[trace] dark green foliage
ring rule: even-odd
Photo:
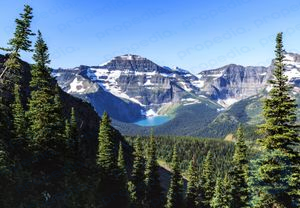
[[[72,159],[76,161],[79,160],[79,135],[75,113],[75,111],[73,107],[71,109],[71,114],[69,122],[68,119],[65,124],[65,134],[67,146],[67,151],[69,155]],[[59,104],[58,105],[59,107]]]
[[[275,60],[274,79],[269,80],[273,87],[269,93],[269,97],[264,100],[263,115],[265,119],[265,123],[259,127],[264,136],[262,139],[258,140],[258,144],[262,147],[262,152],[253,163],[251,182],[254,196],[252,201],[253,207],[299,207],[296,202],[298,197],[293,195],[298,189],[295,190],[295,186],[291,185],[291,181],[297,177],[297,168],[299,171],[299,151],[295,151],[295,146],[299,145],[299,136],[298,134],[299,128],[296,122],[296,114],[297,106],[294,98],[291,97],[290,93],[291,87],[288,83],[288,78],[284,74],[284,51],[282,41],[282,33],[278,33],[276,40],[276,48],[275,52],[276,56]]]
[[[157,162],[156,144],[154,139],[152,135],[150,138],[150,142],[147,148],[147,160],[145,174],[145,182],[146,186],[145,193],[145,202],[144,206],[148,208],[159,208],[163,207],[163,201],[161,200],[162,194],[162,189],[160,185],[159,172],[159,166]]]
[[[202,169],[202,165],[206,156],[208,151],[210,151],[215,159],[214,160],[213,167],[215,171],[215,176],[220,175],[223,177],[227,171],[231,168],[232,158],[234,151],[234,143],[225,141],[218,139],[210,139],[196,138],[186,137],[164,136],[156,136],[155,140],[158,147],[157,152],[158,159],[164,160],[168,163],[171,163],[172,157],[172,150],[175,145],[177,147],[179,166],[182,173],[186,172],[188,168],[191,159],[191,155],[195,155],[196,164],[199,169]],[[148,146],[149,139],[145,137],[141,139],[143,146]],[[128,137],[127,139],[130,143],[135,139],[132,137]]]
[[[231,184],[227,174],[226,174],[224,178],[219,177],[217,178],[213,197],[210,203],[210,206],[213,208],[232,208],[233,206],[232,204],[233,196],[231,196]]]
[[[223,198],[222,188],[223,190],[221,178],[217,178],[216,183],[216,184],[213,197],[210,203],[211,207],[214,208],[225,208],[224,204],[223,203],[222,197]]]
[[[203,189],[203,199],[202,203],[204,204],[204,207],[209,207],[214,193],[215,181],[214,170],[212,164],[212,154],[209,150],[206,157],[202,168],[203,168],[200,180],[201,186],[202,191]]]
[[[98,180],[99,180],[97,189],[97,193],[98,197],[96,197],[97,202],[95,203],[99,206],[109,208],[120,207],[120,205],[129,194],[124,194],[124,191],[127,193],[127,190],[124,190],[123,191],[124,186],[120,188],[120,182],[119,177],[120,171],[118,165],[116,150],[117,150],[117,142],[114,137],[113,130],[111,125],[111,121],[107,113],[105,112],[102,117],[102,120],[100,124],[99,141],[99,148],[97,158],[98,174]]]
[[[56,151],[60,148],[64,146],[62,144],[63,128],[61,114],[61,112],[55,100],[57,100],[57,95],[51,84],[52,79],[49,72],[47,64],[50,62],[47,57],[49,57],[46,43],[44,41],[40,32],[38,32],[38,37],[37,41],[35,45],[35,53],[33,58],[36,62],[32,69],[32,79],[30,85],[32,89],[31,93],[31,97],[29,101],[29,112],[28,110],[27,115],[29,122],[29,135],[34,142],[34,146],[38,146],[37,149],[42,150],[53,149],[51,150]],[[61,147],[57,146],[61,142]]]
[[[235,147],[235,152],[233,158],[233,166],[232,170],[230,174],[231,178],[232,192],[232,208],[244,208],[248,207],[249,200],[249,196],[247,180],[248,168],[248,161],[247,156],[248,152],[243,133],[243,130],[241,126],[238,129],[237,133],[237,137]]]
[[[119,146],[118,159],[118,163],[119,173],[118,178],[119,182],[118,186],[119,186],[120,193],[123,193],[123,195],[118,202],[122,205],[123,208],[128,207],[130,202],[128,188],[128,180],[126,168],[126,165],[124,157],[124,153],[122,144],[121,142]]]
[[[188,182],[185,201],[185,206],[188,208],[194,208],[198,207],[199,203],[198,199],[199,191],[198,183],[199,179],[199,175],[197,171],[196,163],[195,159],[194,159],[190,161],[190,164],[188,170]]]
[[[145,174],[144,176],[145,168],[145,161],[142,147],[141,138],[137,137],[134,141],[135,142],[134,147],[133,157],[134,157],[132,174],[131,175],[130,189],[131,201],[132,207],[141,208],[143,207],[142,202],[144,201],[145,193]]]
[[[101,169],[104,173],[109,173],[112,171],[117,169],[117,160],[115,152],[116,142],[113,137],[113,130],[111,125],[111,121],[107,113],[105,111],[104,113],[100,124],[99,137],[99,147],[97,159],[97,164]]]
[[[26,155],[25,154],[25,150],[28,144],[28,141],[26,137],[26,124],[25,113],[21,100],[19,85],[15,84],[14,95],[14,102],[12,105],[13,122],[14,126],[13,130],[14,138],[12,141],[13,144],[18,144],[16,148],[13,149],[16,151],[15,154],[18,153],[20,157],[19,159],[28,156]]]
[[[231,177],[230,179],[227,173],[226,173],[223,179],[222,185],[223,189],[223,202],[224,206],[226,206],[230,208],[232,207],[233,199],[234,196],[232,194],[232,186]]]
[[[27,51],[31,51],[30,48],[32,43],[29,38],[29,37],[34,35],[30,29],[31,23],[33,17],[32,13],[32,9],[30,6],[26,5],[24,7],[24,13],[20,13],[20,19],[15,20],[16,24],[16,28],[14,33],[14,37],[8,42],[9,48],[2,48],[3,50],[10,51],[9,57],[7,61],[5,63],[5,68],[1,74],[0,73],[0,78],[1,80],[4,76],[7,69],[11,69],[20,70],[21,65],[18,59],[20,56],[20,50]]]
[[[181,172],[180,174],[179,164],[177,156],[177,151],[175,146],[173,150],[172,163],[172,175],[170,184],[167,196],[167,201],[165,207],[166,208],[181,208],[183,205],[183,191],[182,193],[183,188],[181,183],[182,179]]]
[[[33,16],[32,13],[32,9],[29,5],[25,5],[24,8],[24,13],[21,13],[20,16],[21,18],[15,20],[16,24],[16,28],[14,33],[14,37],[9,41],[8,45],[10,45],[10,50],[12,51],[19,52],[19,50],[27,51],[31,51],[30,48],[32,43],[29,39],[30,36],[34,35],[31,30],[30,27],[32,20]]]

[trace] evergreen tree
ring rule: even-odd
[[[233,199],[236,196],[232,195],[232,182],[229,177],[227,173],[226,173],[223,180],[222,184],[223,190],[223,202],[224,206],[231,208],[232,207]]]
[[[253,198],[252,203],[254,207],[299,207],[296,203],[298,197],[294,196],[296,184],[292,182],[297,178],[297,174],[296,169],[299,169],[299,152],[295,150],[295,146],[299,145],[299,136],[298,134],[299,128],[296,124],[296,114],[297,106],[294,98],[290,96],[291,87],[288,83],[288,78],[284,74],[285,69],[284,60],[284,51],[282,41],[282,33],[278,33],[276,40],[276,48],[275,52],[276,56],[275,61],[275,68],[273,72],[274,78],[269,82],[272,84],[272,88],[269,93],[269,97],[264,100],[263,115],[265,119],[265,123],[259,127],[265,137],[257,141],[262,149],[260,156],[253,162],[253,169],[250,182],[255,196]]]
[[[247,148],[246,144],[245,143],[243,131],[242,127],[240,126],[237,131],[237,140],[235,146],[235,150],[233,158],[233,166],[230,176],[231,174],[232,183],[231,181],[232,189],[232,197],[232,208],[244,208],[248,207],[249,197],[247,179],[248,169]]]
[[[199,206],[198,199],[197,201],[199,192],[198,189],[198,182],[199,180],[197,171],[196,162],[194,158],[190,162],[188,170],[188,182],[186,196],[185,202],[185,206],[188,208],[195,208]]]
[[[119,193],[119,182],[118,178],[116,174],[119,173],[118,163],[115,152],[116,148],[116,142],[113,133],[113,129],[111,125],[111,121],[107,113],[105,111],[100,124],[99,139],[99,143],[97,159],[97,163],[99,175],[98,178],[99,182],[97,187],[98,191],[97,190],[98,197],[95,198],[99,201],[96,202],[98,206],[108,208],[120,207],[118,200],[115,196],[113,200],[111,197]]]
[[[36,62],[32,68],[31,75],[32,73],[32,80],[30,81],[31,91],[31,97],[29,101],[29,110],[27,113],[28,118],[30,127],[29,132],[30,137],[32,138],[37,149],[44,151],[48,149],[55,151],[62,150],[63,145],[62,144],[63,127],[60,109],[57,108],[55,104],[55,92],[53,89],[52,79],[49,71],[48,64],[50,63],[48,51],[48,47],[44,41],[40,32],[38,32],[38,37],[37,41],[35,45],[35,53],[33,56],[33,58]]]
[[[131,206],[137,208],[142,208],[143,206],[142,202],[144,201],[145,193],[145,161],[142,147],[141,140],[138,136],[135,140],[133,156],[134,156],[133,167],[133,168],[131,176],[130,188],[131,202]]]
[[[70,123],[68,119],[66,119],[65,122],[65,133],[64,134],[66,139],[66,143],[69,143],[71,136],[71,130]]]
[[[71,108],[70,122],[69,120],[65,120],[65,136],[67,145],[66,146],[65,159],[64,157],[65,166],[66,168],[71,167],[75,167],[77,166],[75,165],[82,161],[80,161],[77,139],[77,124],[76,119],[75,112],[74,108]],[[71,170],[65,172],[65,183],[66,189],[71,188],[75,186],[79,186],[83,183],[84,179],[85,178],[82,178],[80,173],[79,170]],[[66,198],[66,203],[67,207],[76,208],[84,207],[84,203],[86,196],[79,193],[73,193]],[[57,99],[58,100],[53,102],[58,106],[58,109],[61,109],[60,101],[57,91],[56,93],[56,98],[53,99],[55,100]]]
[[[116,142],[113,137],[113,130],[111,124],[111,120],[106,112],[104,112],[104,113],[101,120],[99,134],[99,147],[97,159],[97,163],[101,169],[104,173],[111,173],[112,170],[116,170],[117,168],[117,160],[115,156],[115,150]]]
[[[163,207],[162,193],[162,189],[160,185],[159,172],[159,166],[157,162],[156,149],[156,144],[154,139],[151,135],[149,146],[148,144],[147,153],[147,161],[145,173],[145,181],[146,185],[145,200],[145,207],[150,208],[159,208]]]
[[[69,155],[69,159],[70,158],[75,161],[79,160],[79,150],[78,133],[77,124],[75,112],[74,108],[72,106],[71,110],[70,121],[66,120],[65,123],[65,134],[67,146],[67,151]]]
[[[226,208],[226,207],[223,202],[223,197],[222,188],[223,190],[222,183],[220,176],[218,179],[217,177],[216,184],[213,197],[210,204],[212,208]]]
[[[183,200],[181,179],[182,179],[180,172],[178,159],[177,156],[177,150],[175,146],[173,150],[172,163],[172,175],[170,184],[167,196],[167,200],[165,208],[181,208],[183,205]]]
[[[62,116],[61,111],[57,107],[55,99],[56,96],[54,84],[49,71],[48,65],[50,62],[49,57],[48,48],[39,31],[35,45],[35,49],[33,57],[35,63],[32,67],[31,72],[32,78],[30,82],[30,86],[31,90],[29,102],[29,109],[26,113],[26,118],[27,116],[29,126],[27,135],[30,139],[30,145],[36,158],[40,155],[51,154],[51,157],[44,157],[33,162],[32,171],[32,178],[40,178],[47,177],[53,173],[53,169],[63,170],[64,166],[64,156],[63,152],[65,151],[64,132],[64,127],[62,122]],[[64,190],[65,182],[64,176],[59,178],[60,179],[50,181],[52,183],[45,183],[35,184],[33,191],[36,195],[36,197],[40,197],[40,193],[49,193],[50,196],[57,192]],[[45,198],[42,199],[44,202]]]
[[[212,155],[210,151],[208,151],[208,152],[203,165],[203,171],[201,177],[201,189],[203,189],[203,203],[205,208],[206,208],[210,207],[210,203],[212,199],[214,192],[215,183],[214,176],[214,172],[212,164]]]
[[[20,69],[20,64],[18,59],[21,55],[19,54],[21,50],[26,51],[31,51],[30,47],[32,43],[29,38],[34,35],[31,30],[30,28],[33,16],[32,13],[32,9],[29,5],[25,5],[24,8],[24,13],[20,13],[20,19],[15,20],[16,24],[16,28],[14,33],[14,37],[8,42],[9,48],[0,48],[3,50],[9,51],[10,53],[8,60],[5,63],[5,68],[1,74],[0,75],[0,80],[4,77],[5,73],[8,69]]]
[[[125,161],[124,157],[124,153],[122,144],[120,141],[118,156],[118,164],[119,172],[120,174],[118,175],[119,185],[119,189],[120,189],[119,193],[123,193],[123,194],[120,198],[119,202],[124,208],[129,206],[129,200],[128,183],[128,179],[127,174]]]
[[[26,145],[27,147],[28,142],[26,138],[26,125],[25,112],[22,104],[20,95],[19,91],[20,89],[19,85],[15,84],[14,95],[14,102],[12,105],[13,120],[14,126],[13,130],[14,138],[13,142],[12,142],[14,146],[15,154],[19,154],[20,158],[23,158],[27,156],[25,154],[24,156]]]
[[[232,208],[232,199],[235,198],[231,196],[231,185],[228,176],[228,174],[225,174],[225,176],[222,182],[222,178],[220,177],[218,177],[216,183],[213,197],[211,201],[210,206],[213,208]]]

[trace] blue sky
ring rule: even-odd
[[[278,32],[284,32],[284,44],[287,51],[300,52],[300,2],[296,0],[214,0],[210,1],[190,0],[96,0],[23,0],[11,0],[7,1],[0,1],[1,14],[0,23],[0,45],[5,46],[7,42],[12,36],[14,29],[14,20],[22,10],[25,3],[33,7],[35,16],[32,26],[34,31],[40,28],[49,47],[52,61],[51,66],[55,68],[60,67],[66,68],[81,65],[99,65],[115,56],[129,53],[136,54],[146,57],[161,65],[171,66],[178,66],[196,73],[202,70],[215,68],[232,63],[244,65],[269,65],[274,55],[275,37]],[[22,58],[31,62],[31,54],[24,54]]]

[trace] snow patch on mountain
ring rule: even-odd
[[[239,101],[241,99],[233,98],[229,98],[225,99],[219,99],[217,102],[221,105],[225,107],[228,107],[235,103]]]
[[[85,91],[85,89],[83,85],[83,81],[79,81],[77,77],[70,83],[70,90],[69,88],[68,93],[84,93]]]
[[[184,106],[189,105],[191,105],[201,103],[201,101],[197,99],[191,98],[184,98],[186,99],[181,99],[181,101],[182,101]]]

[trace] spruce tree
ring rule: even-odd
[[[232,208],[244,208],[248,207],[249,199],[248,185],[247,182],[248,166],[247,151],[248,153],[247,147],[245,143],[244,137],[243,130],[241,126],[240,125],[237,131],[237,137],[235,146],[235,150],[233,158],[233,166],[230,176],[231,174],[232,196],[233,196],[232,201]]]
[[[263,115],[265,119],[265,123],[259,127],[264,136],[262,139],[258,140],[258,143],[261,147],[261,152],[257,159],[253,161],[250,184],[252,187],[254,194],[252,202],[252,206],[257,207],[298,207],[297,198],[293,193],[299,189],[299,183],[296,189],[295,179],[297,178],[297,168],[299,171],[299,152],[295,148],[299,143],[299,136],[298,134],[299,128],[296,124],[296,114],[297,106],[294,98],[290,96],[291,87],[288,83],[288,78],[284,74],[285,70],[284,59],[284,51],[282,41],[282,33],[279,33],[276,38],[275,63],[275,68],[273,72],[273,79],[269,81],[272,87],[268,97],[264,100]]]
[[[213,197],[210,203],[210,206],[213,208],[232,208],[232,201],[234,197],[231,196],[231,185],[227,174],[226,173],[224,178],[219,177],[217,178]]]
[[[165,207],[166,208],[181,208],[183,205],[182,185],[181,182],[182,177],[180,173],[179,164],[177,156],[177,150],[175,146],[173,150],[172,163],[172,173],[171,180],[167,196],[167,201]]]
[[[75,112],[74,108],[71,108],[71,110],[70,119],[65,121],[65,133],[64,133],[66,141],[66,148],[64,161],[65,163],[65,167],[76,167],[76,164],[82,162],[80,157],[79,156],[78,146],[77,139],[78,135],[77,134],[77,125]],[[83,182],[85,178],[86,177],[82,177],[79,170],[71,170],[65,172],[65,183],[66,189],[78,186],[80,186]],[[66,203],[67,207],[77,208],[78,207],[79,208],[84,206],[83,202],[85,201],[86,196],[76,192],[66,197]],[[56,98],[53,98],[58,100],[53,102],[58,106],[58,109],[60,109],[60,99],[58,99],[57,92],[56,93]]]
[[[112,170],[116,170],[117,166],[117,159],[115,156],[115,150],[116,142],[113,137],[113,130],[111,124],[111,120],[106,112],[104,112],[101,120],[99,134],[99,146],[98,150],[97,163],[101,169],[104,173],[111,173]]]
[[[202,202],[204,207],[207,208],[209,207],[214,193],[215,182],[214,177],[214,172],[212,164],[212,153],[209,151],[208,151],[202,168],[203,168],[202,174],[201,177],[201,188],[203,191],[203,200]]]
[[[108,208],[112,208],[120,206],[118,199],[112,199],[112,196],[118,194],[119,188],[119,184],[118,175],[119,171],[117,158],[115,153],[116,149],[116,141],[113,134],[113,129],[111,125],[111,121],[107,113],[105,111],[101,120],[99,134],[99,142],[97,159],[98,173],[98,180],[99,180],[97,188],[97,195],[96,199],[97,206]]]
[[[118,177],[119,183],[119,189],[120,189],[119,193],[122,193],[119,198],[119,204],[120,204],[125,208],[129,206],[129,201],[128,182],[128,178],[126,169],[126,165],[124,157],[124,153],[122,144],[120,141],[118,156],[118,163],[119,173]]]
[[[14,146],[15,154],[16,155],[17,154],[22,158],[26,157],[25,153],[25,149],[28,144],[28,142],[26,136],[26,124],[25,113],[21,100],[20,92],[20,88],[19,85],[15,84],[14,95],[14,102],[12,105],[13,122],[14,126],[13,131],[14,139],[12,142]]]
[[[61,109],[58,110],[55,99],[56,96],[54,83],[50,75],[50,71],[48,65],[50,63],[48,49],[40,31],[38,35],[35,45],[35,49],[33,59],[35,62],[31,69],[31,75],[30,88],[31,90],[29,102],[29,108],[26,114],[28,122],[28,136],[30,139],[30,147],[32,148],[36,158],[40,155],[51,154],[51,156],[38,159],[32,163],[33,177],[38,178],[46,177],[52,173],[54,169],[62,170],[64,167],[64,154],[61,154],[65,151],[64,132],[64,127],[62,121]],[[52,196],[55,192],[59,192],[63,190],[65,184],[64,177],[60,177],[59,179],[50,181],[52,183],[41,183],[34,186],[34,193],[39,197],[41,192],[48,193]]]
[[[56,96],[49,70],[48,65],[50,63],[48,51],[48,47],[42,37],[42,35],[39,31],[37,41],[35,45],[35,52],[33,56],[35,63],[32,68],[31,75],[32,73],[32,80],[30,81],[31,93],[31,97],[29,101],[29,112],[28,110],[27,115],[29,122],[29,135],[33,139],[35,147],[43,151],[52,149],[51,150],[55,151],[62,150],[63,134],[63,130],[62,119],[60,109],[56,108],[55,99]]]
[[[195,159],[193,158],[190,162],[188,170],[188,181],[186,194],[185,203],[185,207],[190,208],[197,208],[199,205],[197,198],[198,200],[198,193],[199,195],[198,186],[199,179],[198,175],[196,163]]]
[[[67,119],[65,122],[65,134],[67,146],[67,151],[69,158],[75,161],[79,160],[79,150],[78,133],[77,124],[75,112],[74,108],[72,106],[71,111],[70,118],[69,122]]]
[[[9,48],[0,48],[3,50],[8,51],[10,52],[8,60],[5,63],[5,68],[1,74],[0,75],[0,80],[4,78],[5,72],[9,69],[17,69],[19,70],[21,66],[19,62],[20,52],[21,50],[26,51],[31,51],[30,47],[31,47],[32,43],[30,40],[30,36],[31,36],[35,35],[33,34],[30,28],[33,16],[32,13],[32,9],[29,5],[25,5],[23,13],[20,14],[20,19],[15,20],[16,24],[16,28],[14,33],[14,37],[8,42]]]
[[[131,204],[132,207],[141,208],[143,207],[143,203],[145,195],[145,160],[142,147],[141,138],[137,137],[135,140],[134,146],[134,150],[133,154],[134,158],[133,164],[133,168],[131,176],[130,186]]]
[[[223,187],[222,186],[222,182],[220,177],[218,177],[216,181],[216,184],[213,197],[210,203],[211,207],[214,208],[224,208],[227,206],[224,206],[223,201],[223,195],[222,191]]]
[[[159,172],[159,166],[157,162],[156,148],[156,144],[154,139],[152,135],[151,134],[150,142],[147,148],[147,161],[145,173],[145,181],[146,185],[145,200],[145,204],[144,206],[148,208],[159,208],[163,207],[162,193],[162,189],[160,185]]]
[[[233,199],[236,196],[232,195],[232,182],[230,178],[229,177],[228,173],[226,173],[223,180],[222,184],[223,190],[223,202],[224,206],[231,208],[232,207]]]

